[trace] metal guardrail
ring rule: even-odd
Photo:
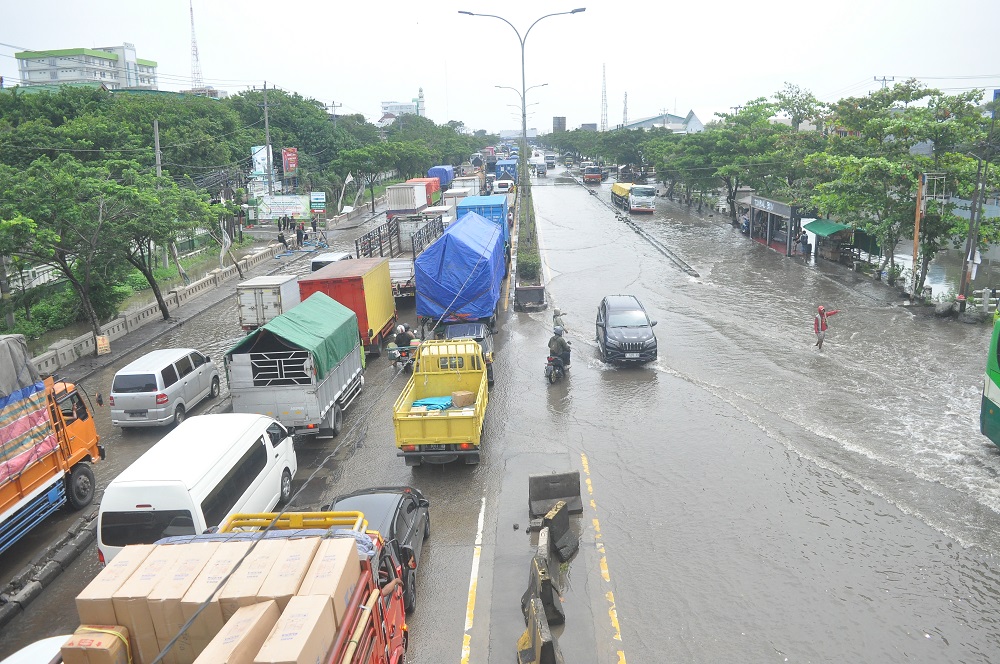
[[[392,219],[355,240],[356,256],[361,257],[384,257],[393,258],[403,253],[398,220]]]

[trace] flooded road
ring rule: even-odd
[[[574,359],[567,380],[550,387],[542,375],[552,312],[507,314],[496,338],[496,385],[490,393],[481,465],[409,468],[395,454],[390,410],[404,383],[383,358],[368,362],[364,395],[345,415],[346,432],[331,443],[299,443],[297,490],[311,473],[317,476],[294,501],[300,509],[316,509],[339,493],[376,485],[413,484],[431,501],[432,532],[418,576],[419,609],[410,619],[410,662],[510,663],[524,625],[519,606],[532,553],[527,527],[527,475],[579,470],[585,480],[580,552],[564,568],[565,627],[553,627],[567,662],[830,662],[988,662],[1000,660],[1000,630],[994,608],[1000,598],[997,564],[1000,452],[978,433],[978,404],[989,329],[914,315],[888,289],[835,266],[805,264],[748,241],[722,217],[699,218],[660,199],[656,215],[636,218],[643,228],[694,267],[700,277],[690,277],[617,218],[608,206],[610,183],[602,184],[597,197],[551,172],[533,188],[550,303],[565,310]],[[658,322],[659,360],[643,368],[625,369],[605,365],[596,353],[594,319],[601,296],[634,293]],[[0,635],[0,657],[34,638],[66,632],[76,625],[72,598],[98,570],[93,546]],[[153,347],[195,346],[218,360],[241,334],[231,299],[162,336]],[[105,411],[96,416],[110,456],[96,471],[101,488],[165,432],[120,433],[110,429]],[[813,347],[812,320],[817,304],[837,309],[822,354]],[[116,367],[87,379],[87,390],[106,394]],[[6,576],[32,556],[28,546],[13,549]],[[400,315],[413,322],[412,304],[401,303]]]
[[[579,185],[560,185],[551,180],[534,193],[551,303],[565,310],[575,355],[568,382],[550,387],[545,402],[523,401],[528,428],[556,422],[561,446],[589,457],[612,577],[625,654],[645,662],[649,652],[664,652],[655,661],[960,661],[995,661],[1000,654],[1000,630],[993,610],[1000,592],[997,564],[1000,453],[978,433],[978,405],[990,329],[916,315],[901,307],[894,291],[835,266],[813,266],[750,242],[721,217],[699,218],[661,199],[655,216],[633,218],[702,275],[688,277],[618,219],[598,198],[609,201],[609,184],[600,186],[600,197],[582,196]],[[601,296],[616,293],[634,293],[658,322],[659,360],[639,370],[612,368],[598,360],[593,323]],[[822,353],[813,348],[812,318],[819,303],[838,310]],[[540,382],[550,318],[548,312],[533,315],[536,382]]]

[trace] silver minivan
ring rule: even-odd
[[[113,425],[121,427],[147,427],[182,422],[190,410],[206,397],[218,397],[220,390],[220,379],[218,370],[209,357],[194,349],[164,349],[151,352],[130,363],[115,375],[111,389],[109,403]]]

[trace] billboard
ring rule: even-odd
[[[275,219],[286,216],[296,219],[302,219],[307,220],[311,218],[309,197],[305,195],[276,195],[272,196],[264,195],[259,198],[257,210],[259,219]]]
[[[282,152],[283,172],[285,177],[294,176],[297,170],[298,161],[297,148],[282,148]]]
[[[252,163],[253,167],[252,171],[252,175],[259,178],[264,178],[267,174],[267,151],[266,146],[255,146],[251,148],[252,152]]]
[[[310,192],[310,208],[312,213],[326,213],[326,191]]]

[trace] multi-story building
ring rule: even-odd
[[[566,131],[566,116],[553,116],[553,133],[564,132]]]
[[[14,57],[18,60],[21,85],[58,85],[70,83],[103,83],[109,90],[130,89],[158,90],[156,61],[137,58],[134,45],[126,42],[122,46],[102,47],[92,49],[82,48],[16,52]]]
[[[411,114],[421,116],[425,116],[424,94],[422,88],[419,88],[418,97],[413,99],[408,103],[404,103],[393,101],[382,101],[381,106],[383,117],[390,115],[397,117],[404,114]]]

